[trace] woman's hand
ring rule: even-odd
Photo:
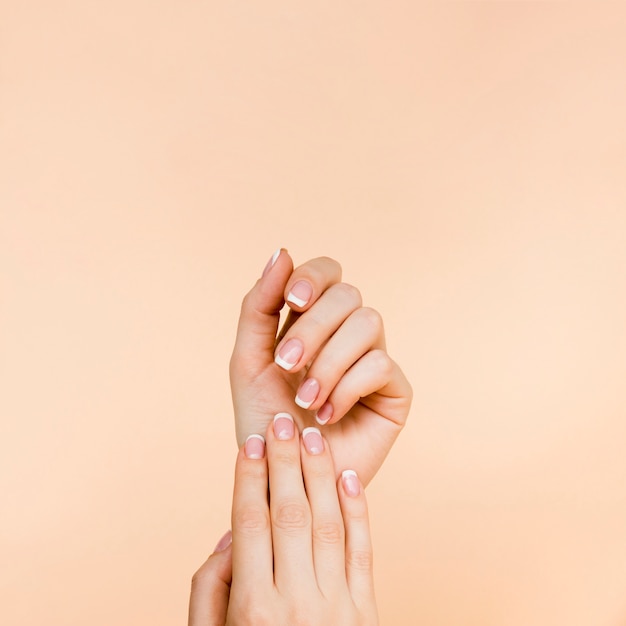
[[[301,439],[291,417],[286,414],[278,414],[266,431],[266,443],[261,436],[251,435],[237,457],[232,515],[232,547],[213,555],[195,576],[190,609],[190,626],[248,626],[292,626],[296,624],[314,626],[371,626],[378,623],[372,572],[372,551],[366,501],[361,483],[353,471],[344,471],[337,482],[328,443],[315,428],[305,430]],[[228,566],[232,555],[232,584]]]
[[[324,257],[314,259],[294,270],[291,258],[285,250],[279,250],[270,261],[262,276],[243,300],[236,341],[230,364],[231,385],[235,415],[237,439],[240,446],[250,433],[263,432],[274,414],[288,406],[301,430],[307,426],[323,424],[324,434],[330,443],[337,467],[353,467],[365,485],[379,468],[406,420],[412,397],[411,387],[400,368],[387,354],[382,319],[374,309],[363,307],[359,291],[355,287],[341,282],[341,266],[332,259]],[[291,309],[285,325],[278,335],[279,315],[286,301]]]

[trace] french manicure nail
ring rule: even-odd
[[[265,452],[265,440],[260,434],[253,434],[248,437],[244,445],[244,450],[245,456],[249,459],[263,459]]]
[[[297,339],[290,339],[283,345],[275,357],[275,361],[279,366],[288,371],[294,367],[300,359],[304,351],[303,343]]]
[[[262,277],[265,277],[269,272],[276,262],[281,252],[281,247],[274,252],[274,253],[267,263],[265,267],[263,272]]]
[[[299,388],[294,402],[303,409],[308,409],[316,399],[320,389],[319,382],[313,378],[309,378],[302,382]]]
[[[342,473],[342,481],[344,489],[347,495],[353,497],[358,496],[360,492],[360,483],[357,475],[354,470],[344,470]]]
[[[324,450],[324,443],[320,432],[317,428],[311,427],[307,427],[302,432],[302,436],[305,448],[309,453],[314,455],[321,454]]]
[[[329,402],[325,402],[320,408],[317,413],[315,418],[319,425],[324,425],[332,418],[333,412],[333,407]]]
[[[293,419],[290,414],[282,412],[275,415],[274,418],[274,433],[277,439],[282,440],[288,440],[292,438],[295,432]]]
[[[313,291],[311,284],[307,281],[300,280],[294,284],[288,294],[287,301],[288,303],[292,303],[300,307],[305,306],[311,298]]]
[[[213,553],[221,552],[226,549],[232,542],[232,531],[228,530],[222,537],[218,542],[213,551]]]

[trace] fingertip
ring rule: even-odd
[[[357,474],[354,470],[347,469],[342,472],[341,479],[341,483],[344,493],[351,498],[361,495],[362,490],[362,486]]]
[[[342,271],[340,264],[335,260],[329,257],[319,257],[310,260],[296,268],[292,273],[285,287],[283,296],[286,304],[296,312],[305,312],[324,292],[330,286],[341,281]]]
[[[315,418],[317,423],[322,426],[329,424],[331,419],[333,418],[334,408],[330,402],[326,401],[319,409],[316,414]]]

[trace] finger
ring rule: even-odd
[[[345,283],[338,283],[328,288],[311,308],[294,323],[276,350],[275,359],[276,363],[285,370],[296,372],[312,359],[318,351],[341,325],[351,313],[361,306],[362,300],[358,289]]]
[[[273,584],[272,565],[272,545],[269,509],[267,499],[268,474],[265,456],[265,446],[262,436],[252,434],[239,452],[236,464],[232,511],[233,553],[233,582],[238,588],[270,590]]]
[[[247,368],[252,364],[257,364],[260,369],[272,361],[276,335],[280,318],[280,312],[284,304],[283,292],[293,269],[293,263],[287,251],[282,249],[273,254],[263,275],[243,299],[231,365],[231,369],[240,367]]]
[[[188,626],[224,626],[226,620],[232,575],[232,561],[231,534],[229,530],[217,545],[213,553],[194,575],[192,579],[188,621]]]
[[[268,427],[267,434],[267,453],[269,473],[270,507],[274,561],[274,582],[280,593],[288,593],[297,588],[307,588],[315,584],[311,544],[311,514],[304,488],[300,458],[299,440],[292,417],[285,413],[279,413]]]
[[[372,547],[368,513],[364,490],[356,473],[351,470],[344,470],[339,480],[337,489],[346,532],[345,555],[345,563],[347,582],[351,595],[356,605],[361,608],[371,607],[374,601],[373,564],[373,551]]]
[[[365,307],[361,307],[352,312],[349,316],[319,351],[314,358],[307,372],[307,376],[300,385],[295,400],[296,404],[303,408],[313,410],[319,409],[347,370],[365,354],[373,348],[384,348],[384,333],[382,319],[379,313],[373,309]]]
[[[342,269],[337,261],[328,257],[318,257],[303,264],[294,270],[285,287],[284,294],[284,300],[293,310],[301,312],[308,309],[330,286],[341,281]]]
[[[342,592],[346,587],[345,560],[345,532],[337,492],[335,470],[332,457],[327,443],[316,428],[305,428],[302,433],[301,446],[301,459],[303,475],[312,516],[313,559],[315,574],[318,586],[322,593],[327,598]]]
[[[337,423],[358,401],[400,429],[404,426],[412,398],[412,389],[400,367],[383,350],[373,349],[363,356],[345,373],[333,389],[327,399],[317,412],[316,417],[317,422],[323,425]]]

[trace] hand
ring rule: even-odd
[[[232,534],[229,530],[219,541],[213,553],[192,577],[188,622],[188,626],[224,626],[226,621],[232,576]]]
[[[291,257],[282,249],[270,261],[262,276],[243,300],[236,341],[230,364],[230,372],[238,445],[249,435],[263,432],[274,414],[288,406],[300,429],[311,425],[324,423],[323,429],[332,449],[337,467],[352,467],[357,471],[364,484],[368,484],[382,463],[407,418],[412,396],[411,386],[399,367],[387,354],[382,319],[376,311],[362,306],[361,295],[355,287],[341,282],[341,268],[336,261],[325,257],[314,259],[294,270]],[[286,301],[291,309],[285,325],[277,338],[280,312]]]
[[[232,582],[226,624],[233,626],[247,624],[282,626],[305,623],[310,626],[334,624],[361,626],[378,624],[373,584],[371,539],[364,491],[355,472],[345,471],[337,482],[329,444],[315,428],[305,430],[300,438],[290,415],[278,414],[266,433],[266,455],[262,438],[253,435],[246,443],[237,458],[232,515],[233,540],[232,549]]]

